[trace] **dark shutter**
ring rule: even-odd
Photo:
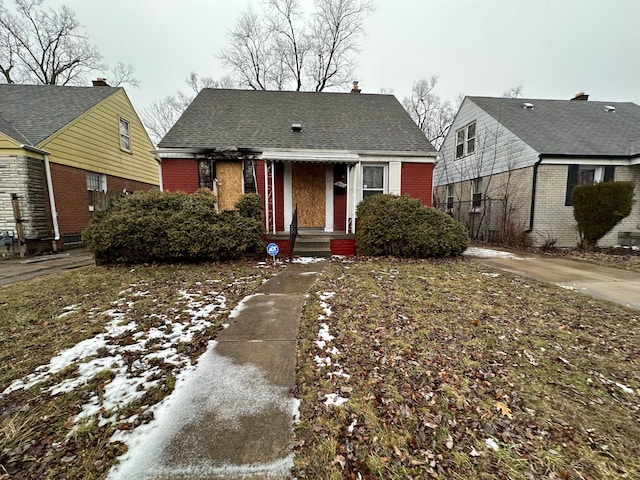
[[[579,165],[569,165],[568,168],[567,184],[566,193],[565,206],[573,206],[573,200],[572,196],[574,187],[576,186],[578,181]]]
[[[615,166],[605,166],[604,169],[604,179],[603,177],[604,182],[607,182],[614,181],[615,170]]]

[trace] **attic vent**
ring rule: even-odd
[[[302,125],[299,123],[293,123],[291,126],[291,131],[294,132],[301,132],[302,130]]]
[[[603,108],[605,112],[607,112],[614,113],[616,110],[615,106],[607,105]]]
[[[523,109],[527,110],[531,110],[534,109],[534,105],[532,103],[526,102],[522,104]]]

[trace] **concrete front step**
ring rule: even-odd
[[[331,257],[330,238],[319,236],[298,236],[295,242],[294,255],[303,256],[326,257]]]

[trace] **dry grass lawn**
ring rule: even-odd
[[[597,479],[640,478],[640,313],[539,282],[501,273],[471,261],[400,261],[384,259],[367,261],[331,263],[309,299],[301,326],[297,396],[302,400],[301,420],[297,428],[296,477],[315,479],[361,478],[520,479]]]

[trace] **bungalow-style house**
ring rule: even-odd
[[[0,248],[20,246],[21,253],[58,250],[67,245],[81,242],[81,234],[105,196],[104,192],[120,193],[159,187],[160,174],[159,163],[152,153],[154,147],[124,90],[108,86],[103,79],[97,79],[92,87],[0,84]]]
[[[306,236],[314,234],[314,241],[326,241],[326,251],[335,254],[353,254],[357,204],[365,197],[381,193],[404,194],[420,199],[424,205],[430,205],[432,197],[432,173],[436,151],[393,95],[360,94],[356,84],[352,93],[330,93],[212,89],[203,89],[160,143],[158,153],[162,161],[163,190],[192,192],[200,188],[208,188],[215,194],[220,209],[231,209],[242,194],[253,192],[260,194],[264,203],[265,226],[270,240],[279,244],[281,253],[289,254],[289,235],[297,208],[297,223],[302,247]]]
[[[571,100],[548,100],[511,98],[465,97],[441,149],[441,157],[434,171],[434,204],[469,226],[473,238],[486,240],[522,241],[534,246],[554,245],[561,247],[574,247],[580,242],[573,213],[572,192],[576,185],[605,181],[631,181],[635,183],[635,199],[640,198],[640,106],[633,103],[590,101],[583,92]],[[599,242],[600,247],[633,243],[640,233],[640,203],[636,200],[631,214]]]

